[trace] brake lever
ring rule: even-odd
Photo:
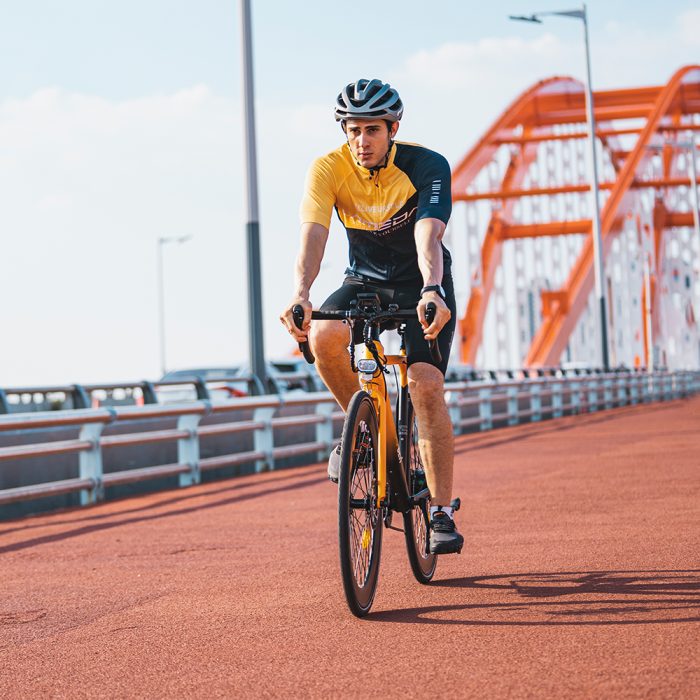
[[[442,363],[442,356],[436,339],[432,340],[427,340],[431,358],[437,366]],[[437,305],[433,302],[429,302],[426,304],[425,315],[428,325],[432,324],[435,318],[437,310]]]
[[[303,327],[304,315],[304,311],[301,305],[298,304],[293,307],[292,312],[294,321],[297,328],[301,330]],[[315,364],[315,358],[311,350],[308,341],[299,342],[299,348],[308,364]]]

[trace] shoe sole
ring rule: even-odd
[[[447,543],[438,544],[430,546],[430,554],[460,554],[464,543],[461,543],[457,546]]]

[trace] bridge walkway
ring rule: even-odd
[[[323,464],[270,473],[0,524],[0,697],[227,697],[254,693],[263,697],[361,697],[391,694],[425,698],[445,689],[453,696],[523,697],[540,696],[692,697],[700,682],[700,468],[700,398],[555,420],[462,437],[457,440],[456,490],[464,502],[458,520],[467,540],[463,555],[440,558],[435,584],[422,587],[411,578],[400,532],[386,531],[380,583],[373,613],[359,621],[346,610],[339,581],[336,548],[334,487],[326,479]]]

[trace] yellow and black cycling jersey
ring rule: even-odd
[[[422,277],[418,265],[414,231],[415,221],[426,218],[435,218],[447,223],[451,212],[451,177],[449,165],[443,156],[421,146],[396,141],[392,146],[385,167],[366,169],[356,162],[347,143],[315,161],[308,172],[300,213],[301,223],[318,223],[329,229],[333,207],[346,230],[349,243],[349,265],[345,274],[383,282],[421,284]],[[451,256],[443,244],[444,275],[450,274]]]

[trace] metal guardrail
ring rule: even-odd
[[[201,400],[211,400],[214,392],[228,386],[246,385],[248,395],[259,396],[268,393],[280,394],[292,388],[299,388],[309,391],[318,391],[323,388],[317,375],[306,372],[280,372],[275,376],[267,376],[267,391],[258,377],[252,374],[226,375],[152,381],[147,380],[133,382],[57,385],[22,387],[0,387],[0,415],[21,412],[93,408],[104,406],[159,404],[162,394],[167,399],[168,390],[188,390],[192,397]]]
[[[49,458],[54,455],[79,454],[78,475],[74,478],[0,490],[0,505],[54,495],[79,492],[81,505],[102,501],[106,487],[177,475],[180,487],[200,483],[202,472],[254,462],[256,471],[275,469],[277,459],[314,453],[314,460],[324,460],[334,444],[334,425],[345,417],[328,392],[277,396],[245,397],[218,402],[200,401],[167,406],[146,405],[17,414],[0,416],[0,432],[23,431],[51,428],[80,427],[78,438],[0,447],[0,463],[31,457]],[[563,377],[543,377],[499,382],[489,381],[452,383],[446,385],[446,398],[455,433],[516,425],[524,419],[531,422],[568,415],[575,415],[623,406],[682,398],[700,392],[700,372],[658,372],[647,374],[634,373]],[[107,473],[102,472],[103,451],[121,447],[177,441],[177,462]],[[241,433],[253,433],[253,450],[200,459],[200,437]],[[105,426],[162,418],[176,418],[175,428],[103,436]],[[315,426],[315,440],[298,444],[275,446],[275,430],[294,426]],[[251,419],[200,426],[203,416],[231,413],[243,409],[254,412]],[[306,415],[274,417],[281,406],[304,406],[314,410]]]
[[[173,403],[173,392],[189,394],[184,400],[212,400],[217,393],[225,393],[226,387],[236,387],[245,384],[249,395],[281,394],[296,388],[311,392],[325,389],[318,375],[311,371],[280,371],[267,377],[267,391],[258,377],[250,373],[195,376],[199,370],[192,370],[186,378],[86,384],[49,385],[25,387],[0,387],[0,415],[48,410],[72,410],[110,406]],[[542,367],[534,369],[475,369],[469,366],[456,364],[448,367],[446,378],[447,382],[506,381],[531,378],[550,377],[598,376],[604,372],[598,368],[578,368]],[[614,373],[629,373],[628,369],[621,368]]]

